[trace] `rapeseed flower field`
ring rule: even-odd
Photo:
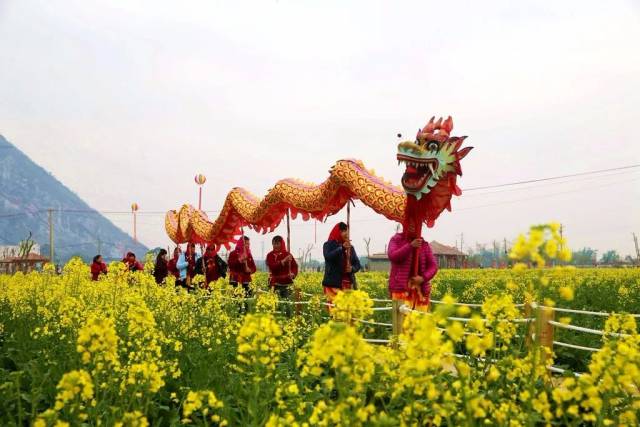
[[[554,339],[597,349],[588,353],[575,348],[541,345],[539,316],[558,308],[625,313],[640,313],[640,271],[563,268],[569,252],[553,224],[532,228],[527,236],[519,238],[512,253],[516,266],[509,270],[441,270],[433,283],[433,307],[429,315],[404,308],[399,314],[403,326],[397,331],[387,300],[386,273],[360,273],[360,289],[339,294],[330,310],[324,303],[318,273],[304,273],[295,281],[302,303],[291,311],[268,290],[266,274],[255,275],[256,298],[246,301],[221,279],[209,289],[186,293],[171,282],[158,286],[148,271],[129,273],[118,263],[111,264],[108,275],[91,282],[88,266],[74,258],[58,276],[49,265],[41,272],[0,276],[0,424],[46,426],[89,425],[145,426],[152,425],[239,425],[244,426],[391,425],[637,425],[640,414],[640,342],[635,317],[629,315],[593,316],[578,313],[556,312],[558,323],[600,330],[603,334],[585,336],[574,330],[556,328]]]

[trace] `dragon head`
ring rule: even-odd
[[[404,225],[410,234],[419,230],[419,224],[425,222],[428,227],[433,227],[437,218],[444,209],[451,210],[451,199],[453,195],[460,196],[462,192],[456,183],[457,176],[462,175],[460,160],[466,156],[472,147],[460,148],[466,137],[451,137],[450,133],[453,128],[453,122],[450,116],[443,122],[442,117],[435,122],[433,116],[425,127],[418,130],[415,141],[405,141],[398,144],[397,160],[405,164],[406,168],[401,181],[403,188],[407,196]]]
[[[472,149],[468,147],[458,151],[466,137],[450,137],[450,133],[453,128],[453,121],[450,116],[445,120],[439,119],[434,122],[435,116],[430,120],[424,128],[418,130],[415,141],[403,141],[398,146],[397,158],[399,163],[403,162],[406,166],[401,183],[406,193],[414,196],[419,200],[425,195],[429,194],[435,187],[442,184],[451,186],[451,193],[458,195],[460,190],[455,183],[455,177],[462,174],[459,161]]]

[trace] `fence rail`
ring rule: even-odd
[[[628,334],[610,332],[559,322],[554,319],[554,313],[568,313],[588,316],[609,317],[614,313],[601,312],[546,306],[533,302],[529,304],[516,304],[516,307],[524,308],[524,317],[502,321],[526,325],[527,331],[525,338],[529,346],[533,341],[551,349],[555,346],[590,352],[599,352],[598,348],[579,345],[553,340],[555,328],[596,335],[620,338],[630,337]],[[391,312],[391,323],[357,318],[352,320],[365,325],[380,326],[391,329],[392,334],[389,339],[379,338],[365,338],[366,342],[374,344],[390,344],[394,342],[393,336],[397,339],[402,332],[402,328],[405,316],[414,313],[422,315],[432,315],[432,313],[414,310],[407,306],[401,301],[385,299],[372,299],[372,301],[380,303],[392,303],[388,306],[372,307],[373,312]],[[297,314],[302,306],[311,304],[311,300],[302,301],[300,296],[313,297],[324,296],[319,294],[296,291],[295,301],[282,300],[278,303],[295,305]],[[551,373],[566,374],[571,371],[555,366],[550,365],[546,367]],[[469,318],[450,316],[447,320],[468,323],[473,319]],[[475,303],[452,303],[452,305],[480,308],[483,304]],[[222,298],[240,301],[254,300],[256,298],[234,298],[229,295]],[[326,301],[321,301],[320,304],[330,308],[336,305]],[[474,357],[470,355],[453,354],[457,358]],[[476,332],[464,331],[465,335],[483,335]],[[435,304],[450,304],[440,300],[431,300]],[[443,327],[435,327],[442,332],[447,332]],[[629,314],[635,318],[640,318],[640,314]],[[570,372],[577,377],[583,374]],[[482,320],[484,324],[488,322],[487,318]]]

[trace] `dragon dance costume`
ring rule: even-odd
[[[377,176],[360,161],[350,159],[340,160],[331,168],[329,178],[319,185],[307,184],[295,179],[284,179],[277,182],[261,200],[242,188],[234,188],[228,193],[221,211],[216,220],[210,220],[206,213],[184,204],[179,211],[169,211],[164,219],[167,235],[177,244],[186,242],[205,243],[228,247],[242,234],[242,227],[247,226],[261,233],[272,232],[289,212],[294,219],[301,214],[304,221],[312,218],[321,221],[341,210],[350,201],[356,199],[388,219],[401,224],[406,235],[403,242],[398,240],[399,247],[403,249],[408,241],[420,237],[423,223],[430,228],[445,209],[451,211],[451,198],[463,194],[457,183],[457,177],[462,175],[461,161],[473,147],[462,147],[466,137],[449,136],[454,126],[450,116],[446,120],[433,118],[418,132],[414,140],[401,141],[397,146],[396,160],[406,166],[399,188]],[[391,294],[402,292],[412,307],[428,306],[429,281],[437,269],[428,245],[419,248],[409,248],[410,256],[403,252],[403,272],[408,259],[410,264],[406,279],[402,275],[390,288]],[[330,272],[325,271],[324,288],[330,299],[338,290],[356,286],[355,275],[345,276],[341,264],[345,259],[340,236],[332,231],[329,241],[325,243],[323,250]],[[356,272],[360,263],[352,249],[352,267]],[[422,277],[423,283],[417,284],[409,279],[416,276]]]

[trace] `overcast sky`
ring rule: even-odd
[[[290,176],[319,183],[325,179],[329,168],[339,158],[359,158],[384,177],[398,183],[402,172],[395,159],[398,132],[411,136],[432,115],[453,115],[456,135],[466,135],[474,150],[464,160],[460,187],[467,188],[636,164],[640,163],[640,6],[632,1],[520,1],[414,2],[262,1],[258,2],[68,1],[0,0],[0,133],[99,210],[128,210],[135,200],[143,211],[163,211],[198,202],[194,174],[205,173],[204,209],[219,210],[229,189],[240,185],[261,196],[279,179]],[[555,220],[563,223],[570,246],[633,252],[632,232],[640,233],[640,169],[515,187],[467,192],[453,201],[453,213],[445,212],[425,237],[453,246],[464,232],[464,247],[511,239],[531,224]],[[371,252],[381,252],[396,227],[358,202],[352,213],[354,242],[360,253],[365,253],[362,237],[371,237]],[[138,237],[149,246],[168,245],[161,214],[140,214]],[[293,251],[314,241],[314,224],[297,221],[292,228]],[[316,248],[322,244],[335,220],[318,225]],[[130,215],[107,215],[125,231],[131,231]],[[254,239],[254,253],[260,255],[262,237]]]

